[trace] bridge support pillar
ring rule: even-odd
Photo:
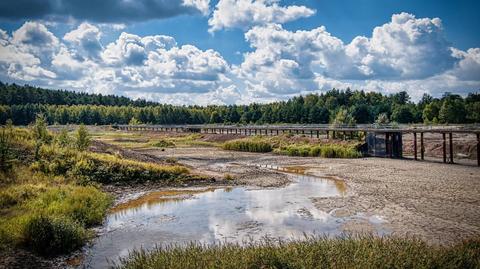
[[[416,161],[417,159],[417,133],[415,132],[413,133],[414,137],[414,157]]]
[[[450,131],[449,136],[449,149],[450,155],[449,153],[450,159],[450,163],[453,164],[454,162],[453,143],[452,134]]]
[[[443,162],[446,163],[446,134],[444,133],[442,133],[443,143]]]

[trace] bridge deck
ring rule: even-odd
[[[321,134],[325,133],[328,139],[331,132],[333,139],[338,133],[349,134],[353,136],[354,133],[366,133],[385,134],[385,146],[390,146],[392,142],[393,132],[402,135],[409,133],[414,135],[414,159],[418,160],[417,153],[417,134],[420,134],[420,158],[424,161],[424,133],[436,133],[442,135],[443,143],[443,162],[447,164],[447,133],[448,137],[449,163],[454,163],[453,146],[452,134],[455,133],[476,135],[477,141],[477,165],[480,166],[480,125],[452,126],[443,126],[439,127],[435,126],[401,126],[397,128],[390,126],[381,126],[377,128],[371,125],[347,126],[317,125],[242,125],[239,126],[235,125],[117,125],[112,127],[122,130],[138,130],[188,132],[213,133],[222,133],[242,135],[278,135],[286,133],[306,134],[312,137],[315,135],[318,139]]]

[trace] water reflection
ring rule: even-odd
[[[86,263],[95,268],[107,266],[106,258],[115,260],[119,256],[125,255],[134,248],[150,248],[157,244],[180,244],[192,241],[198,241],[204,243],[222,242],[226,241],[240,243],[261,238],[267,235],[277,238],[302,238],[306,234],[321,234],[336,235],[341,233],[340,227],[347,219],[335,217],[328,213],[314,207],[309,198],[314,197],[329,197],[342,196],[345,192],[345,185],[340,184],[338,179],[323,179],[302,175],[298,175],[295,182],[283,188],[250,190],[242,187],[219,189],[210,189],[151,193],[125,205],[121,205],[112,210],[106,221],[106,233],[98,238],[88,253]]]

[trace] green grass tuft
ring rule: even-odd
[[[247,152],[270,152],[274,149],[270,143],[264,141],[260,141],[253,139],[237,139],[239,140],[234,140],[226,142],[222,145],[222,148],[226,150],[242,151]]]
[[[172,246],[163,248],[159,247],[150,252],[139,250],[133,252],[126,258],[122,259],[117,268],[129,269],[138,268],[148,269],[153,268],[257,268],[480,268],[480,239],[465,241],[454,246],[444,247],[431,246],[422,241],[414,239],[402,239],[389,237],[381,238],[369,236],[330,239],[326,238],[308,238],[304,241],[279,242],[270,240],[244,246],[229,244],[210,246],[191,244],[185,247]]]

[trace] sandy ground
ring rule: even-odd
[[[383,226],[394,235],[403,236],[415,236],[433,244],[448,244],[466,238],[480,235],[480,168],[474,166],[452,165],[428,162],[374,158],[350,159],[334,159],[291,157],[275,155],[225,151],[215,148],[174,148],[163,151],[157,150],[145,150],[141,152],[162,158],[175,157],[179,162],[191,167],[197,172],[221,178],[228,174],[232,175],[237,183],[265,187],[281,187],[289,182],[289,175],[255,165],[298,166],[305,166],[305,173],[317,176],[337,176],[345,180],[348,189],[346,197],[332,198],[311,197],[315,206],[336,215],[347,216],[361,212],[371,215],[381,215],[386,221]],[[368,223],[351,222],[344,226],[345,231],[354,232],[370,232],[371,228]]]

